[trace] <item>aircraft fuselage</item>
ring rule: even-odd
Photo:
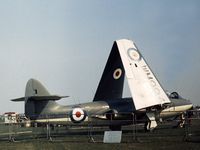
[[[90,124],[98,126],[106,125],[120,125],[133,124],[134,114],[137,122],[146,122],[147,118],[146,117],[147,109],[139,110],[136,111],[133,104],[132,98],[123,98],[123,100],[121,99],[102,101],[92,102],[79,104],[75,105],[63,106],[58,104],[54,101],[47,104],[50,106],[45,106],[42,112],[37,112],[37,108],[35,112],[36,115],[30,115],[26,117],[28,117],[36,122],[42,123],[46,123],[70,125],[86,125]],[[166,119],[172,117],[177,116],[181,114],[192,107],[192,105],[190,101],[183,99],[171,99],[171,102],[162,109],[154,111],[157,121],[161,119]],[[79,108],[84,111],[84,114],[73,114],[73,109]],[[82,120],[79,121],[73,120],[73,115],[78,118],[82,116],[80,115],[85,115]]]

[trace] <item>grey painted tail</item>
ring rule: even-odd
[[[26,86],[25,97],[38,96],[46,96],[50,95],[46,88],[37,80],[35,79],[31,79],[27,82]]]
[[[38,117],[42,112],[42,111],[50,109],[49,105],[50,106],[56,105],[56,102],[48,99],[46,98],[51,96],[50,95],[46,88],[38,81],[34,79],[30,79],[27,83],[26,85],[25,96],[25,112],[26,116],[32,119],[34,119]],[[40,98],[40,100],[37,99]],[[41,99],[42,98],[44,99]]]
[[[60,105],[54,101],[62,99],[60,98],[63,98],[70,97],[68,96],[50,95],[50,94],[44,86],[38,81],[34,79],[31,79],[27,82],[25,92],[25,97],[22,97],[10,100],[16,102],[25,101],[25,116],[33,120],[40,116],[40,115],[49,114],[53,114],[57,112],[58,112],[59,108]]]

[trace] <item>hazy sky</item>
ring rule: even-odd
[[[24,92],[26,83],[29,78],[35,78],[41,81],[52,94],[70,95],[70,98],[61,100],[60,103],[67,104],[86,102],[92,101],[94,95],[114,40],[125,38],[134,40],[145,58],[165,89],[171,91],[177,91],[183,96],[189,99],[195,104],[200,104],[200,82],[199,78],[200,70],[200,1],[198,0],[131,0],[86,0],[84,1],[72,0],[0,0],[0,77],[1,104],[0,113],[11,111],[24,112],[24,104],[11,102],[10,99],[24,96]],[[130,96],[127,86],[124,92],[124,96]]]

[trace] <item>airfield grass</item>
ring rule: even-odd
[[[0,125],[0,150],[21,150],[25,149],[30,150],[53,150],[57,149],[62,150],[108,150],[152,150],[158,149],[183,150],[200,150],[200,120],[193,120],[191,128],[185,128],[172,128],[171,122],[169,123],[159,125],[158,129],[153,132],[144,132],[143,127],[137,125],[137,133],[134,132],[134,127],[125,127],[123,130],[122,143],[118,144],[103,144],[103,131],[106,129],[94,129],[93,133],[94,142],[89,141],[88,130],[84,128],[78,130],[76,129],[68,130],[67,131],[65,127],[57,128],[51,131],[52,141],[47,140],[46,129],[45,127],[31,128],[27,128],[15,126],[10,127],[4,125]],[[9,133],[11,131],[15,139],[15,142],[9,142]],[[186,132],[190,132],[192,136],[185,140]],[[15,131],[22,132],[31,131],[27,133],[19,134],[14,133]]]
[[[0,149],[11,150],[15,149],[16,150],[20,150],[24,149],[31,150],[53,150],[57,149],[62,150],[102,150],[106,149],[113,150],[127,150],[131,149],[138,150],[146,150],[165,149],[176,150],[178,149],[183,150],[187,149],[198,150],[200,149],[200,143],[180,142],[158,142],[138,143],[129,143],[111,144],[95,143],[67,142],[58,142],[38,141],[32,141],[30,142],[4,142],[0,142]]]

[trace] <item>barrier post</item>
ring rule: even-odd
[[[133,118],[134,132],[133,131],[134,135],[134,141],[137,141],[137,129],[136,122],[137,124],[136,115],[137,114],[133,113],[132,112]]]
[[[51,131],[50,126],[48,116],[47,117],[47,122],[46,126],[47,132],[47,140],[52,141],[51,134],[50,129]]]

